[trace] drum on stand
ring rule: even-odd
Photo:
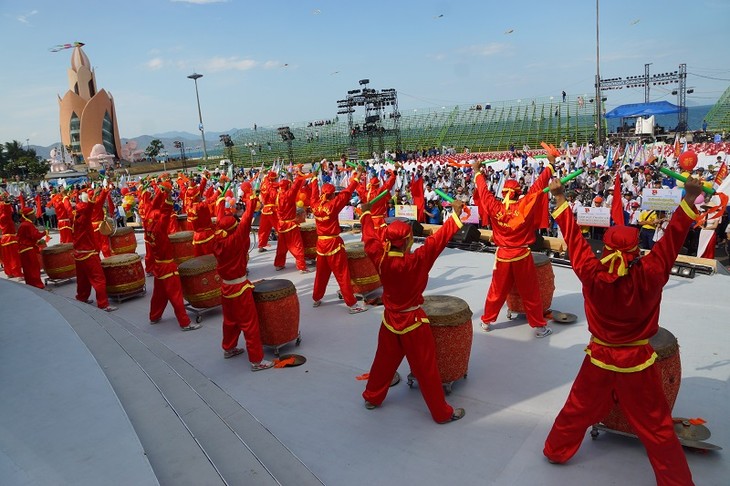
[[[190,259],[195,257],[193,242],[194,231],[181,231],[170,235],[169,238],[173,248],[173,259],[178,265]]]
[[[675,336],[665,328],[660,327],[657,333],[648,341],[658,356],[653,366],[659,366],[662,382],[662,386],[670,411],[672,410],[678,394],[681,382],[681,363],[678,342]],[[604,419],[600,421],[606,428],[630,434],[637,435],[617,404],[612,409]]]
[[[215,307],[221,304],[221,279],[217,272],[217,261],[214,255],[202,255],[185,261],[178,266],[182,287],[183,294],[185,298],[191,306],[202,309]]]
[[[363,242],[350,242],[345,244],[345,250],[347,255],[351,281],[354,293],[363,295],[381,287],[381,282],[376,269],[370,258],[366,255]]]
[[[101,235],[105,236],[109,236],[115,233],[116,227],[116,223],[114,219],[110,218],[105,218],[100,224],[98,230]]]
[[[551,305],[555,288],[555,279],[551,261],[547,255],[541,253],[533,252],[532,256],[536,269],[539,290],[544,313],[550,310]],[[523,302],[518,292],[516,285],[513,285],[506,299],[508,306],[508,318],[512,318],[512,313],[524,313],[525,310]]]
[[[105,275],[106,281],[106,290],[110,298],[121,300],[145,293],[145,275],[142,264],[142,259],[137,253],[132,254],[126,254],[114,255],[101,260],[101,265]]]
[[[177,216],[176,214],[178,232],[187,231],[191,230],[188,223],[187,214],[178,214]]]
[[[58,244],[42,248],[40,252],[42,263],[42,267],[49,279],[58,280],[64,280],[76,277],[76,272],[75,261],[73,255],[73,244],[67,243],[65,244]]]
[[[317,244],[317,232],[315,223],[300,223],[300,229],[304,250],[305,259],[315,260],[317,256],[316,248]]]
[[[424,302],[421,307],[428,317],[436,348],[436,358],[440,377],[446,393],[450,394],[453,381],[467,377],[471,348],[473,338],[472,313],[467,302],[457,297],[442,295],[424,296]],[[407,385],[412,386],[415,377],[409,373]]]
[[[299,328],[300,306],[295,286],[291,281],[284,279],[259,280],[254,285],[253,295],[259,319],[262,345],[274,348],[274,354],[278,356],[280,347],[289,342],[296,340],[296,345],[300,345],[301,339]]]
[[[119,227],[110,237],[110,247],[113,254],[123,254],[136,253],[137,245],[136,234],[135,236],[134,228],[128,226],[126,227]]]

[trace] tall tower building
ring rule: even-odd
[[[110,155],[119,156],[121,146],[113,97],[103,89],[97,91],[95,76],[89,59],[80,46],[73,48],[71,59],[71,67],[68,71],[69,89],[62,98],[59,96],[61,140],[64,146],[71,146],[71,152],[77,160],[86,161],[91,168],[96,168],[94,163],[88,159],[95,144],[102,144]]]

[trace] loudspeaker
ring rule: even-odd
[[[544,244],[544,239],[542,235],[537,232],[535,242],[529,246],[530,250],[534,252],[538,252],[542,253],[545,249]]]
[[[468,244],[480,241],[481,234],[476,226],[472,224],[464,224],[452,237],[450,241],[464,244]]]
[[[423,237],[423,227],[421,223],[417,221],[413,220],[410,220],[409,223],[411,225],[412,231],[414,237]]]

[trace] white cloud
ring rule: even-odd
[[[32,11],[26,14],[22,15],[18,15],[16,18],[18,21],[22,23],[29,24],[29,17],[30,17],[37,14],[39,10],[32,10]]]
[[[205,66],[206,70],[214,72],[234,70],[243,71],[252,69],[258,66],[259,62],[249,59],[240,59],[236,57],[214,57],[207,62]]]
[[[272,69],[277,68],[282,66],[282,64],[280,62],[276,61],[267,61],[263,63],[263,67],[266,69]]]
[[[164,66],[165,62],[161,58],[157,57],[152,59],[151,59],[144,64],[150,69],[153,70],[158,70],[162,68]]]
[[[487,57],[496,55],[504,53],[511,49],[508,44],[498,43],[488,43],[490,44],[478,45],[473,45],[464,47],[460,51],[468,54]]]

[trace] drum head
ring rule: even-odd
[[[673,417],[674,425],[674,429],[677,436],[681,439],[696,441],[703,441],[709,439],[711,435],[710,431],[706,426],[699,424],[691,424],[689,419],[683,418],[679,418]]]
[[[654,336],[649,339],[649,343],[660,358],[664,359],[672,355],[678,346],[677,339],[671,332],[664,328],[659,327],[658,331]]]
[[[279,362],[289,361],[281,367],[296,367],[306,363],[307,360],[304,356],[296,354],[288,354],[279,356]]]
[[[179,242],[192,241],[194,233],[193,231],[179,231],[169,235],[170,241],[175,242]]]
[[[178,270],[181,275],[195,275],[209,271],[217,268],[217,260],[214,255],[209,254],[189,259],[184,262],[179,264]]]
[[[472,316],[472,312],[466,301],[458,297],[443,295],[430,295],[424,297],[424,302],[421,307],[428,317],[432,326],[457,326],[471,320]]]
[[[550,264],[550,260],[548,256],[542,253],[533,252],[532,255],[533,260],[535,265],[538,266]]]
[[[101,261],[102,266],[114,266],[125,265],[133,263],[142,259],[138,254],[134,253],[132,254],[125,254],[113,255],[103,259]]]
[[[552,318],[553,322],[560,324],[571,324],[577,321],[577,317],[575,314],[553,311],[552,314]]]
[[[263,293],[277,291],[285,289],[291,287],[293,287],[293,283],[289,280],[283,279],[270,279],[266,280],[262,280],[255,283],[254,293]]]

